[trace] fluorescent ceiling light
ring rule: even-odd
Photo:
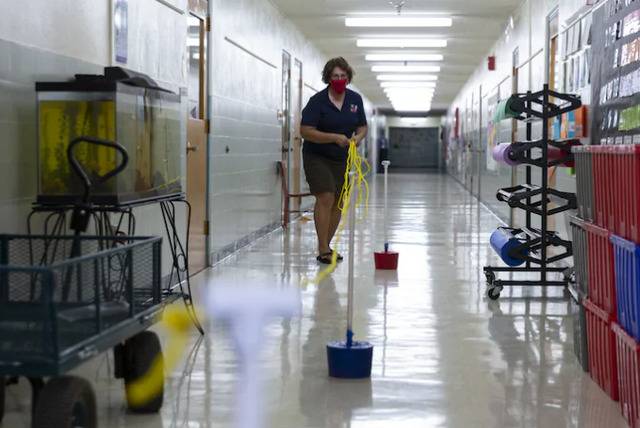
[[[401,112],[427,112],[431,110],[431,106],[430,105],[420,106],[397,106],[393,105],[394,110]]]
[[[428,72],[428,73],[437,72],[435,73],[442,71],[440,66],[414,65],[409,65],[405,66],[399,65],[376,65],[372,67],[372,72],[410,72],[415,73]]]
[[[431,106],[419,107],[397,107],[393,106],[394,110],[398,112],[404,112],[408,113],[415,112],[428,112],[431,110]]]
[[[385,61],[392,62],[420,62],[439,61],[443,61],[444,57],[440,54],[367,54],[365,58],[367,61],[374,62],[381,62]]]
[[[438,76],[434,75],[423,74],[421,75],[389,74],[377,75],[377,80],[382,81],[411,81],[415,82],[420,81],[436,81]]]
[[[434,92],[432,88],[411,88],[407,89],[401,88],[392,88],[388,89],[385,89],[384,92],[387,96],[396,95],[413,95],[411,94],[420,95],[433,95]]]
[[[396,98],[390,98],[390,102],[395,105],[414,106],[422,106],[430,104],[432,99],[430,98],[411,98],[411,99],[404,97],[400,97]]]
[[[429,94],[434,95],[434,88],[387,88],[383,91],[388,95],[398,94],[415,95]]]
[[[391,81],[383,82],[381,84],[381,88],[435,88],[437,82],[429,81],[399,81],[395,82]]]
[[[451,27],[453,23],[452,19],[448,17],[440,17],[396,16],[391,17],[373,17],[345,18],[345,25],[348,27],[427,27]]]
[[[357,47],[386,48],[443,48],[447,46],[447,40],[442,39],[424,38],[387,38],[383,39],[357,39]]]
[[[426,122],[426,118],[420,117],[401,117],[400,120],[401,122],[408,123],[415,123]]]

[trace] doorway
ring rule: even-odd
[[[292,103],[291,116],[293,123],[292,132],[293,130],[293,143],[290,150],[291,160],[291,168],[288,176],[289,182],[287,188],[294,194],[299,194],[303,193],[301,188],[303,171],[302,164],[302,140],[300,127],[301,123],[303,87],[303,65],[300,60],[295,59],[293,67],[292,86]],[[292,210],[299,211],[301,207],[301,198],[293,198],[292,203]]]
[[[191,12],[188,18],[188,38],[187,42],[188,56],[188,103],[187,136],[187,199],[191,206],[191,223],[189,231],[189,269],[191,274],[195,274],[203,270],[207,265],[207,237],[208,233],[207,208],[206,201],[207,197],[208,115],[206,103],[206,95],[207,37],[208,29],[206,16]]]
[[[438,168],[439,162],[439,128],[435,127],[425,128],[407,128],[391,127],[389,140],[389,159],[394,169],[417,169]]]

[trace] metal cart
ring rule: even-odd
[[[129,160],[125,150],[114,142],[82,138],[72,142],[68,152],[70,162],[85,184],[85,195],[75,206],[71,224],[74,236],[0,235],[0,421],[4,412],[4,390],[7,384],[21,377],[28,378],[32,387],[32,428],[96,427],[96,400],[91,385],[86,380],[66,373],[102,352],[113,349],[115,360],[115,377],[124,379],[125,386],[142,377],[156,360],[162,362],[162,352],[157,334],[146,330],[158,319],[164,305],[161,276],[161,237],[82,236],[92,212],[88,199],[93,183],[107,180],[123,170]],[[105,176],[89,178],[73,156],[74,147],[84,142],[110,147],[121,153],[121,164]],[[162,407],[163,395],[162,391],[145,404],[129,403],[130,410],[137,412],[156,412]]]

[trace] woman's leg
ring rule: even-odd
[[[336,203],[334,194],[329,192],[315,194],[316,200],[314,214],[314,218],[318,241],[318,251],[320,255],[330,252],[329,245],[329,239],[332,225],[333,213],[333,208]],[[332,233],[336,233],[334,229]]]
[[[330,246],[333,238],[338,228],[341,218],[341,211],[339,207],[339,202],[337,197],[335,197],[334,203],[331,210],[331,214],[329,230],[328,239],[328,245]]]

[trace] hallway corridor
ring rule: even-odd
[[[332,380],[327,376],[325,346],[328,341],[342,338],[346,307],[346,262],[323,284],[303,286],[304,280],[315,276],[316,271],[313,222],[296,222],[288,233],[275,232],[199,276],[197,290],[222,284],[264,284],[276,287],[302,287],[303,318],[271,323],[263,363],[271,428],[309,428],[500,427],[625,427],[617,408],[581,370],[573,354],[568,304],[560,290],[551,290],[543,301],[540,290],[506,289],[500,302],[487,301],[481,266],[496,259],[488,246],[489,233],[498,221],[449,176],[435,174],[391,175],[391,247],[401,253],[398,273],[374,271],[372,251],[382,248],[382,176],[374,183],[367,220],[357,229],[356,298],[356,338],[369,340],[375,345],[372,380],[352,382]],[[170,377],[161,415],[139,416],[125,412],[121,383],[109,377],[110,356],[96,358],[96,364],[80,369],[83,375],[97,383],[100,427],[225,427],[231,416],[236,364],[231,344],[221,325],[208,325],[209,333],[201,343],[195,343],[188,358]],[[28,427],[28,391],[25,385],[8,389],[8,412],[3,427]]]

